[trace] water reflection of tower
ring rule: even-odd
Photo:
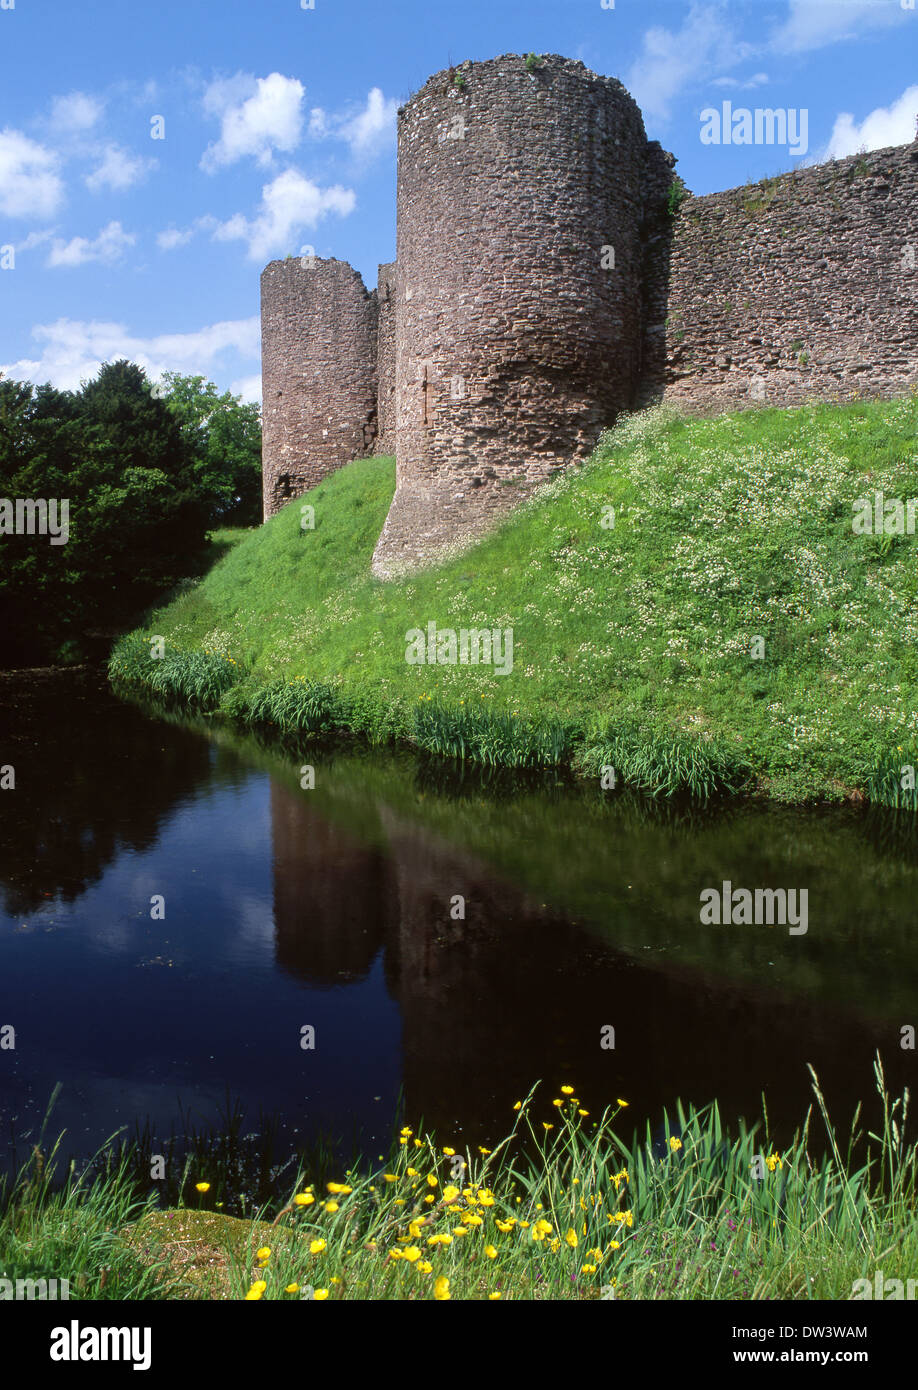
[[[307,792],[299,795],[272,781],[271,796],[273,851],[273,890],[277,964],[304,982],[326,988],[365,978],[386,938],[388,925],[395,910],[396,897],[391,870],[384,852],[357,840],[310,808]]]

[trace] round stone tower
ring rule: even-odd
[[[397,491],[374,557],[374,572],[385,578],[470,542],[540,483],[590,452],[603,428],[634,401],[641,337],[641,225],[647,141],[639,109],[621,84],[562,57],[509,55],[436,74],[400,111],[398,134],[397,252],[399,292],[396,326]]]
[[[377,403],[377,295],[367,292],[359,273],[344,261],[308,256],[270,262],[261,275],[263,411],[263,491],[265,520],[344,463],[374,453]]]

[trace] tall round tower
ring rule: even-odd
[[[641,223],[647,142],[640,111],[622,85],[561,57],[507,56],[438,73],[400,110],[398,134],[397,247],[399,298],[396,320],[397,491],[374,557],[374,572],[385,578],[473,540],[534,487],[590,452],[603,428],[632,403],[639,364],[641,332]]]
[[[373,454],[376,435],[377,383],[377,295],[367,292],[359,273],[344,261],[307,256],[272,261],[261,274],[261,298],[263,405],[263,494],[265,519],[322,480],[328,473],[355,458]]]

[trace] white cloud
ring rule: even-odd
[[[93,240],[77,236],[68,241],[58,238],[54,240],[46,264],[50,268],[75,267],[91,262],[111,264],[120,259],[127,248],[135,244],[136,238],[133,234],[125,233],[119,221],[111,221]]]
[[[195,233],[194,227],[183,230],[172,228],[166,229],[157,234],[156,241],[159,248],[165,251],[173,250],[190,242]]]
[[[139,182],[155,164],[155,160],[136,156],[116,145],[108,145],[105,149],[99,165],[85,180],[86,185],[92,192],[97,192],[104,188],[124,190]]]
[[[366,105],[363,111],[342,123],[339,133],[350,145],[355,154],[373,154],[395,140],[398,100],[385,98],[380,88],[373,88],[368,95]]]
[[[213,231],[219,227],[218,220],[209,213],[196,218],[186,229],[170,227],[158,233],[156,239],[158,247],[164,251],[170,251],[189,243],[199,231]]]
[[[49,217],[57,211],[64,199],[64,185],[58,173],[58,159],[55,153],[32,140],[20,132],[6,127],[0,134],[0,214],[10,217]]]
[[[260,373],[241,378],[231,383],[229,390],[235,395],[241,396],[244,402],[261,404],[262,394],[262,378]]]
[[[887,108],[878,108],[869,113],[859,125],[851,113],[840,113],[836,119],[828,145],[820,160],[841,158],[857,153],[862,149],[871,150],[909,143],[914,139],[918,112],[918,84],[905,89],[902,95]]]
[[[352,109],[330,115],[321,107],[311,108],[308,133],[311,138],[322,139],[332,137],[347,141],[354,155],[365,156],[377,154],[395,141],[397,120],[398,100],[386,98],[378,86],[369,92],[363,109],[356,111]]]
[[[754,46],[735,38],[726,4],[721,0],[705,3],[694,0],[681,29],[671,30],[656,26],[644,31],[642,52],[632,66],[624,83],[645,115],[658,120],[668,120],[674,102],[688,85],[709,81],[713,72],[734,67],[754,53]]]
[[[77,389],[81,381],[95,375],[104,362],[125,358],[143,366],[151,378],[159,378],[167,370],[186,372],[203,371],[226,353],[236,354],[244,360],[258,360],[260,348],[260,321],[258,315],[248,319],[220,322],[193,332],[166,334],[146,338],[133,335],[121,323],[62,319],[34,327],[31,336],[42,345],[40,357],[1,365],[0,372],[9,378],[40,383],[49,381],[60,389]]]
[[[303,124],[302,106],[305,90],[300,82],[275,72],[262,79],[240,74],[235,78],[211,84],[204,94],[204,110],[221,118],[221,137],[208,147],[199,163],[208,173],[248,156],[256,158],[260,165],[269,165],[275,150],[292,151],[299,143]]]
[[[100,120],[104,110],[104,102],[98,98],[81,92],[75,91],[65,96],[56,98],[52,106],[51,121],[55,131],[61,134],[70,134],[91,129]]]
[[[759,72],[744,80],[730,77],[721,77],[712,80],[711,86],[742,90],[751,90],[767,84],[770,79],[766,73]]]
[[[338,185],[323,189],[294,169],[289,169],[262,188],[262,203],[257,216],[250,220],[240,213],[218,226],[213,234],[216,240],[226,241],[239,239],[249,241],[248,256],[254,261],[265,260],[275,251],[298,252],[299,248],[294,245],[298,233],[303,229],[315,226],[322,218],[333,212],[346,217],[357,205],[354,191]]]
[[[868,29],[889,26],[903,21],[907,16],[913,23],[916,17],[914,13],[907,15],[898,0],[789,0],[789,12],[787,18],[772,37],[771,45],[777,52],[801,52],[819,48],[838,41],[859,36]]]
[[[311,109],[308,131],[309,136],[313,138],[322,138],[329,134],[330,132],[326,114],[323,109],[318,107]]]

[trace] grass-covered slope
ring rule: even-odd
[[[623,782],[658,790],[740,785],[747,772],[775,797],[833,797],[858,788],[879,800],[896,800],[901,765],[918,761],[918,543],[915,536],[854,534],[855,499],[878,492],[901,501],[918,496],[918,397],[896,402],[745,412],[711,420],[681,419],[659,409],[632,417],[608,434],[589,463],[558,478],[477,547],[425,572],[384,584],[368,568],[395,484],[392,460],[362,460],[342,469],[236,546],[211,572],[123,644],[112,661],[114,676],[178,693],[237,716],[301,728],[353,727],[378,736],[406,736],[436,751],[516,764],[573,760],[594,773],[609,763]],[[493,666],[408,664],[406,633],[434,621],[441,628],[513,628],[513,670],[502,676]],[[149,659],[151,633],[167,638],[167,661]],[[301,528],[302,504],[315,507],[315,530]]]

